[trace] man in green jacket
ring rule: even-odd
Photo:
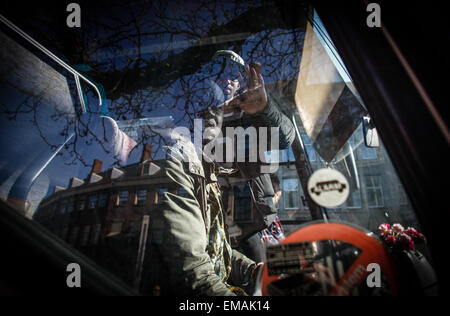
[[[147,275],[143,275],[149,292],[154,287],[161,288],[161,295],[209,295],[222,296],[246,294],[241,287],[251,287],[262,264],[254,262],[231,248],[225,222],[225,215],[218,178],[225,172],[230,172],[205,154],[197,155],[198,151],[190,139],[172,134],[172,143],[167,148],[167,159],[160,167],[169,181],[169,188],[151,214],[151,234]],[[280,149],[290,146],[295,136],[292,123],[279,110],[274,99],[267,95],[259,65],[251,67],[245,66],[241,57],[230,51],[220,51],[213,57],[214,62],[218,62],[223,75],[229,65],[231,70],[237,67],[240,79],[234,78],[228,74],[224,86],[216,85],[217,81],[212,88],[224,91],[224,102],[213,110],[208,105],[208,115],[204,116],[205,126],[210,128],[209,136],[205,139],[212,142],[218,135],[222,126],[224,112],[231,108],[239,108],[244,112],[241,121],[253,126],[279,127]],[[249,86],[242,89],[247,82],[241,82],[246,75]]]

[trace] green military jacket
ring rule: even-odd
[[[170,183],[171,189],[164,193],[163,197],[151,214],[151,239],[147,265],[148,275],[143,277],[149,292],[153,286],[160,286],[162,295],[206,295],[225,296],[240,293],[233,286],[244,286],[249,284],[256,263],[231,248],[225,225],[225,212],[223,208],[217,176],[218,171],[213,164],[208,164],[199,160],[192,143],[180,137],[172,146],[168,147],[168,159],[160,166]],[[263,114],[268,126],[279,126],[281,130],[280,135],[285,138],[280,141],[291,145],[294,135],[292,124],[278,109],[269,103]]]

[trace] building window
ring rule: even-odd
[[[360,147],[361,151],[361,155],[362,159],[367,160],[372,160],[377,159],[377,152],[375,148],[370,148],[365,146],[365,144],[362,144]]]
[[[86,208],[86,202],[85,198],[83,198],[79,200],[78,204],[78,208],[81,212],[82,211]]]
[[[150,171],[150,164],[147,164],[143,165],[143,175],[149,175]]]
[[[252,201],[250,188],[247,182],[243,182],[233,186],[234,194],[234,201],[233,218],[234,222],[241,223],[247,223],[252,221],[252,205]]]
[[[52,212],[52,213],[56,214],[57,212],[57,205],[56,204],[52,204],[50,207],[50,208]]]
[[[73,227],[70,233],[69,239],[68,241],[70,245],[74,246],[77,241],[78,236],[79,228],[78,226],[74,227]]]
[[[123,225],[123,223],[121,222],[113,222],[111,225],[111,229],[109,235],[109,236],[113,236],[121,233]]]
[[[101,224],[95,224],[93,230],[91,243],[93,244],[91,245],[96,245],[98,244],[101,232]]]
[[[316,153],[316,152],[308,136],[304,133],[302,133],[301,136],[306,153],[310,162],[311,160],[312,162],[317,160]]]
[[[88,242],[89,238],[90,230],[91,230],[91,226],[89,225],[84,227],[81,238],[81,242],[80,245],[82,246],[86,246]]]
[[[119,206],[123,206],[127,205],[128,201],[129,192],[127,191],[120,191],[119,196]]]
[[[75,202],[73,198],[71,198],[68,203],[67,207],[67,211],[69,214],[73,212],[74,210],[74,204]]]
[[[317,160],[316,153],[316,152],[313,146],[311,145],[305,145],[305,149],[308,156],[309,161],[311,161],[313,162]]]
[[[100,207],[106,207],[107,205],[108,197],[108,193],[103,193],[100,195],[99,206]]]
[[[92,195],[91,197],[90,195],[89,202],[89,208],[92,209],[96,208],[98,201],[98,195]]]
[[[142,190],[138,190],[137,195],[137,205],[141,206],[145,204],[145,202],[147,199],[148,190],[144,189]]]
[[[158,191],[158,204],[161,204],[164,199],[164,193],[168,192],[168,189],[166,188],[159,188]]]
[[[68,205],[66,200],[64,200],[61,205],[61,206],[60,210],[61,214],[65,214],[68,210]]]
[[[290,179],[283,179],[282,184],[284,207],[284,209],[298,209],[300,205],[299,201],[300,191],[298,179],[292,178],[288,178]]]
[[[281,151],[281,162],[295,162],[295,159],[294,154],[292,148],[292,147],[287,148],[289,149],[285,149]]]
[[[361,194],[360,190],[359,190],[352,192],[346,202],[345,206],[348,208],[361,208]]]
[[[381,177],[379,176],[366,176],[365,179],[366,185],[366,189],[368,202],[368,206],[372,208],[380,207],[384,206],[383,198],[383,194],[381,182]]]

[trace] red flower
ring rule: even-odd
[[[389,233],[390,233],[390,225],[386,223],[385,224],[381,224],[379,227],[380,232],[381,230],[381,235],[384,236]]]
[[[388,246],[394,249],[405,250],[415,250],[415,241],[426,240],[423,234],[419,233],[413,228],[409,227],[405,230],[403,226],[399,224],[394,224],[391,229],[390,224],[380,224],[379,228],[382,238]]]
[[[413,250],[415,249],[415,245],[412,238],[409,235],[405,233],[400,233],[398,236],[398,240],[401,247],[405,250]]]
[[[425,239],[424,235],[418,232],[413,228],[409,227],[408,229],[404,231],[407,235],[408,235],[414,240],[425,240]]]
[[[391,247],[394,247],[395,246],[397,242],[396,238],[392,235],[387,236],[385,239],[384,239],[387,245]]]
[[[398,224],[394,224],[392,227],[392,230],[396,233],[402,233],[404,231],[404,227],[402,225]]]

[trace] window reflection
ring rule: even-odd
[[[144,189],[140,189],[142,190],[138,190],[137,197],[137,205],[141,206],[144,205],[144,204],[147,199],[147,195],[148,191]]]
[[[123,190],[125,191],[120,191],[119,196],[119,201],[118,205],[120,206],[124,206],[127,205],[128,201],[129,191],[127,191]]]
[[[89,200],[89,208],[92,209],[96,208],[97,206],[98,199],[98,195],[92,195]]]
[[[283,179],[282,182],[282,187],[284,199],[284,208],[287,209],[298,209],[300,205],[299,200],[299,184],[297,179]]]
[[[361,149],[361,153],[362,159],[367,159],[365,160],[373,159],[377,159],[377,152],[375,148],[369,148],[362,144],[360,148]]]
[[[365,178],[366,188],[368,199],[368,206],[372,208],[378,207],[382,207],[384,206],[383,197],[383,189],[381,183],[381,177],[379,176],[366,176]]]
[[[184,197],[190,194],[183,188],[173,190],[166,175],[158,172],[166,157],[164,150],[168,145],[162,139],[169,128],[182,126],[194,131],[192,119],[197,113],[196,96],[201,95],[198,78],[205,74],[210,56],[217,48],[236,49],[247,61],[261,61],[268,92],[279,100],[279,107],[289,118],[293,117],[300,123],[298,127],[304,150],[299,157],[293,147],[279,151],[276,160],[279,164],[276,174],[281,181],[282,196],[278,205],[278,214],[287,234],[313,218],[307,193],[302,190],[308,176],[299,176],[299,170],[308,164],[312,171],[327,167],[339,169],[351,183],[351,195],[342,206],[324,210],[329,218],[352,222],[375,231],[382,222],[395,221],[419,228],[418,223],[408,199],[383,146],[372,148],[365,147],[360,119],[366,111],[341,61],[336,70],[336,54],[317,37],[317,26],[306,25],[293,29],[266,16],[273,26],[253,25],[254,31],[248,33],[234,27],[233,21],[239,21],[249,12],[266,15],[264,7],[245,2],[225,3],[189,16],[197,27],[186,27],[186,20],[154,15],[145,4],[135,23],[150,32],[142,38],[122,25],[91,21],[90,29],[97,31],[100,50],[93,49],[92,56],[87,56],[89,65],[78,65],[102,90],[103,106],[99,108],[96,94],[84,85],[82,93],[87,105],[87,113],[78,113],[75,84],[50,62],[40,60],[35,53],[20,45],[6,34],[0,32],[2,42],[1,81],[0,125],[3,136],[0,141],[0,198],[76,247],[81,247],[93,259],[138,288],[141,284],[136,262],[140,258],[148,259],[145,254],[147,238],[163,239],[148,229],[154,207],[158,207],[168,193]],[[229,216],[237,223],[250,223],[254,218],[247,181],[221,181],[223,191],[228,190],[227,201],[233,211]],[[126,6],[107,12],[117,18],[132,16],[135,11]],[[172,15],[189,14],[168,6]],[[162,28],[148,16],[155,18],[169,29]],[[211,24],[218,28],[209,38]],[[92,32],[83,42],[92,43]],[[79,60],[78,56],[65,56],[71,60]],[[195,30],[187,35],[186,29]],[[255,23],[246,18],[245,23]]]

